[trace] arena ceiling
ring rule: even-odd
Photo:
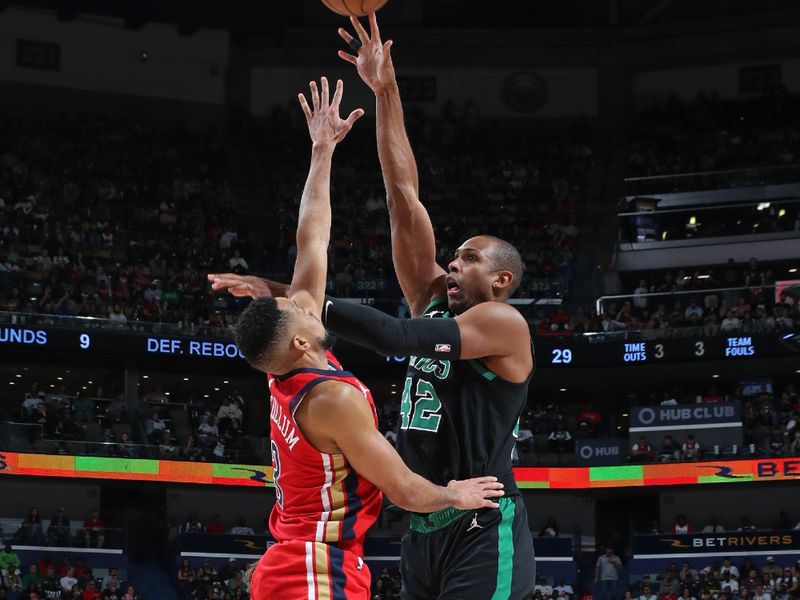
[[[569,29],[612,29],[662,24],[713,21],[751,16],[798,12],[797,3],[792,0],[560,0],[556,2],[537,2],[529,0],[393,0],[383,10],[387,18],[396,17],[403,23],[416,28]],[[184,0],[122,0],[111,2],[104,0],[23,0],[16,2],[0,0],[0,11],[12,5],[55,10],[63,21],[70,21],[82,16],[97,15],[121,18],[130,29],[138,29],[150,22],[174,23],[181,34],[190,35],[200,28],[227,29],[236,34],[268,34],[308,24],[318,24],[324,13],[318,0],[263,0],[259,2],[201,3]]]

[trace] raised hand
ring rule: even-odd
[[[250,297],[254,299],[261,297],[268,297],[272,295],[267,281],[259,277],[239,275],[234,273],[223,273],[219,274],[208,274],[208,279],[212,284],[213,291],[227,291],[234,296],[239,297]]]
[[[315,81],[310,82],[311,107],[302,92],[297,96],[306,118],[312,143],[326,145],[334,145],[341,141],[347,135],[355,121],[363,115],[364,111],[360,108],[351,112],[347,119],[342,119],[339,114],[339,109],[343,91],[343,82],[338,80],[333,98],[329,100],[329,87],[327,78],[322,77],[320,82],[321,94]]]
[[[500,505],[490,499],[504,496],[503,484],[497,481],[497,478],[492,476],[486,476],[466,480],[453,480],[448,483],[447,487],[453,495],[452,507],[462,510],[467,510],[483,508],[498,508]]]
[[[395,74],[390,51],[393,42],[389,40],[385,44],[381,40],[375,12],[369,14],[370,33],[368,34],[356,17],[351,17],[351,22],[358,36],[361,46],[358,50],[356,56],[343,51],[338,52],[339,57],[356,66],[359,75],[375,94],[381,94],[386,87],[396,82]],[[349,44],[354,40],[353,36],[343,28],[339,28],[338,32],[342,39]]]

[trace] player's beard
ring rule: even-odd
[[[328,350],[333,347],[334,339],[329,332],[326,331],[326,335],[322,338],[317,337],[317,341],[324,350]]]

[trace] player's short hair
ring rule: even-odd
[[[240,316],[237,323],[234,339],[239,349],[251,366],[261,370],[267,371],[274,362],[277,348],[287,330],[288,318],[287,314],[278,308],[277,301],[271,297],[264,297],[253,300]]]
[[[518,250],[510,243],[500,238],[493,236],[488,236],[493,242],[493,247],[490,254],[490,258],[493,269],[499,271],[508,271],[512,273],[513,279],[511,284],[508,289],[508,297],[512,296],[516,291],[521,283],[525,268],[525,264]]]

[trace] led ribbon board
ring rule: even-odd
[[[739,460],[616,466],[514,468],[517,485],[522,489],[583,489],[621,487],[631,487],[800,480],[800,457],[785,459]],[[204,463],[160,460],[33,454],[2,452],[0,456],[0,475],[35,476],[123,480],[257,487],[273,487],[271,466]]]

